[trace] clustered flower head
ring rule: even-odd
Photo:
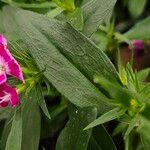
[[[0,107],[5,107],[9,105],[12,105],[10,106],[14,107],[19,103],[19,99],[18,94],[15,88],[14,88],[7,84],[7,75],[15,77],[20,80],[24,83],[24,79],[22,71],[20,66],[14,57],[12,56],[7,47],[7,41],[4,36],[0,34]]]

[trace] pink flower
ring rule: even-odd
[[[7,46],[7,41],[4,37],[4,36],[0,34],[0,43],[5,46]]]
[[[16,105],[20,102],[19,101],[18,95],[16,90],[10,86],[4,83],[5,84],[1,84],[0,87],[0,107],[8,107],[6,106],[11,105],[13,108],[17,106]]]
[[[134,49],[139,50],[144,49],[144,44],[143,40],[133,40],[132,43]]]
[[[3,35],[0,35],[0,84],[1,84],[5,83],[7,79],[6,74],[13,76],[24,82],[24,80],[21,68],[17,61],[15,59],[11,54],[7,48],[7,42]]]
[[[135,40],[133,40],[129,46],[130,49],[133,50],[134,54],[134,56],[139,57],[141,57],[144,53],[144,41],[139,39]]]

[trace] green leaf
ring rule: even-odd
[[[149,75],[150,73],[150,68],[145,68],[147,69],[144,69],[140,71],[137,73],[137,77],[139,81],[145,81]]]
[[[84,22],[83,33],[89,37],[98,29],[101,23],[103,23],[104,19],[111,13],[116,2],[116,0],[92,0],[90,1],[83,6],[83,12]]]
[[[126,33],[125,34],[126,37],[132,40],[133,39],[150,39],[150,27],[149,29],[150,23],[150,17],[147,18],[138,23],[133,27]]]
[[[56,5],[54,2],[50,1],[50,2],[36,3],[22,3],[12,2],[12,4],[18,7],[19,7],[32,10],[35,9],[40,9],[45,10],[43,9],[48,10],[57,6]]]
[[[88,39],[79,32],[66,23],[61,22],[54,19],[49,19],[43,15],[39,15],[35,13],[32,13],[28,11],[19,11],[17,16],[17,20],[19,23],[21,27],[25,27],[23,29],[24,32],[26,26],[22,24],[26,23],[27,27],[31,27],[32,29],[37,30],[34,32],[40,32],[42,34],[42,38],[47,38],[44,40],[48,39],[47,43],[48,42],[54,45],[57,49],[63,55],[71,62],[75,65],[76,65],[79,70],[82,71],[92,80],[94,75],[100,73],[106,77],[110,78],[114,78],[118,80],[118,75],[115,68],[114,67],[111,62],[105,54],[98,48]],[[25,17],[28,16],[28,23],[27,21],[27,17],[25,21],[22,17]],[[26,29],[27,33],[31,29]],[[34,39],[36,40],[34,36],[33,41]]]
[[[93,77],[96,73],[104,75],[109,78],[113,78],[118,80],[118,76],[116,71],[114,67],[104,53],[100,50],[92,43],[88,39],[78,32],[68,24],[52,19],[49,19],[45,16],[26,11],[19,11],[16,18],[18,23],[21,30],[20,36],[26,44],[41,71],[45,69],[44,74],[49,81],[55,86],[57,90],[70,100],[74,104],[81,107],[92,106],[97,107],[102,113],[109,109],[106,103],[108,100],[89,80],[93,80]]]
[[[128,107],[130,106],[130,101],[133,97],[133,93],[126,88],[125,88],[117,83],[113,81],[109,80],[108,80],[105,78],[101,76],[97,76],[94,78],[94,82],[100,84],[104,89],[105,90],[107,91],[112,99],[112,102],[115,103],[123,105],[123,106]]]
[[[91,136],[88,146],[87,150],[101,150],[100,146],[98,145],[96,140],[95,140],[93,136]]]
[[[18,39],[17,28],[18,27],[15,21],[14,21],[15,19],[14,14],[20,9],[16,8],[10,7],[5,6],[7,7],[3,7],[2,12],[3,20],[2,22],[4,29],[6,32],[5,32],[7,39],[11,40],[14,39]]]
[[[126,71],[127,85],[126,83],[128,90],[129,90],[134,93],[135,93],[139,92],[141,87],[140,88],[139,81],[137,76],[137,72],[135,71],[134,73],[132,66],[128,63],[126,67]]]
[[[21,150],[22,136],[22,120],[20,108],[17,109],[19,110],[15,110],[15,113],[13,117],[12,126],[7,140],[6,145],[6,150]]]
[[[125,144],[125,149],[127,150],[131,150],[135,149],[138,150],[136,146],[138,145],[136,144],[135,146],[134,141],[134,133],[131,132],[131,133],[124,142]]]
[[[91,0],[76,0],[75,3],[77,6],[81,6],[90,1]]]
[[[64,9],[60,7],[56,7],[55,9],[49,11],[46,15],[47,16],[50,18],[54,18],[59,15],[64,11]]]
[[[138,97],[141,102],[148,102],[149,104],[150,100],[150,85],[148,84],[149,85],[145,85],[143,89],[138,93]]]
[[[3,33],[5,32],[5,29],[2,22],[3,22],[3,15],[1,10],[0,12],[0,21],[1,19],[0,28],[0,32]]]
[[[7,119],[11,113],[11,108],[7,107],[8,108],[0,108],[0,121],[4,119]]]
[[[108,133],[106,129],[105,129],[103,125],[102,125],[95,127],[93,130],[93,132],[88,146],[88,150],[116,150],[115,144],[114,143],[111,137]]]
[[[13,112],[12,112],[6,121],[4,127],[2,134],[2,135],[0,143],[0,148],[1,150],[5,150],[7,139],[11,130],[12,122],[12,118],[14,114]]]
[[[150,148],[150,120],[147,119],[143,117],[141,117],[140,125],[137,129],[137,131],[140,135],[142,146],[144,150],[149,150]]]
[[[64,21],[64,20],[71,24],[74,28],[78,30],[82,30],[83,28],[83,13],[81,8],[76,8],[74,12],[65,12],[65,11],[61,14],[56,17],[58,20]]]
[[[142,13],[143,12],[147,2],[147,0],[140,0],[142,1],[136,0],[129,0],[128,5],[129,11],[132,17],[135,18],[139,17]]]
[[[85,130],[89,129],[101,124],[108,122],[117,118],[123,114],[121,113],[119,108],[114,108],[114,109],[104,114],[95,120],[91,123],[85,128],[83,129]]]
[[[76,109],[72,107],[71,110],[69,120],[65,127],[59,136],[56,146],[56,150],[65,150],[63,149],[69,150],[73,149],[74,150],[86,150],[88,145],[88,142],[90,138],[91,134],[91,130],[85,131],[83,131],[83,128],[92,121],[96,118],[97,114],[97,110],[94,108],[90,108]]]
[[[56,7],[56,4],[53,2],[52,1],[39,3],[26,3],[14,1],[13,2],[12,0],[10,5],[17,7],[18,7],[31,10],[37,12],[41,13],[45,13],[49,11],[51,9]],[[5,1],[5,2],[9,4],[9,3]],[[5,0],[1,0],[3,1]],[[11,15],[10,13],[9,15]]]
[[[43,139],[53,137],[60,132],[61,129],[62,131],[62,127],[63,129],[66,123],[67,118],[68,120],[67,107],[69,106],[65,105],[58,105],[56,106],[55,106],[50,109],[51,119],[48,119],[44,117],[42,117],[41,130],[41,138]]]
[[[128,139],[127,138],[131,132],[134,128],[139,118],[137,117],[139,116],[135,116],[131,121],[125,133],[124,138],[124,139]]]
[[[145,108],[142,108],[141,115],[148,119],[149,121],[150,119],[149,111],[150,109],[150,103],[145,103],[147,104],[143,107]]]
[[[48,109],[46,105],[45,100],[42,93],[40,86],[37,88],[37,93],[38,101],[39,105],[43,111],[44,114],[50,119],[51,119]]]
[[[37,150],[39,145],[40,134],[41,122],[41,118],[40,109],[38,103],[38,101],[40,97],[38,97],[36,88],[34,88],[29,94],[29,96],[24,98],[23,100],[24,102],[24,106],[22,110],[23,125],[22,128],[22,146],[21,150]]]
[[[116,128],[115,126],[115,129],[113,131],[112,136],[115,136],[120,133],[124,133],[123,132],[126,127],[128,125],[123,122],[122,122],[118,124]]]

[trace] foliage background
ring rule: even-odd
[[[9,42],[9,46],[13,54],[15,54],[24,59],[18,59],[18,61],[31,71],[34,68],[33,72],[43,71],[40,79],[36,76],[29,75],[25,78],[33,78],[27,84],[27,96],[21,95],[21,106],[14,110],[8,108],[0,110],[0,132],[1,140],[0,148],[10,150],[33,150],[42,149],[51,150],[55,149],[60,150],[74,150],[121,149],[149,149],[149,120],[143,119],[144,124],[139,131],[133,130],[130,134],[129,138],[125,139],[123,137],[126,127],[119,123],[121,119],[118,117],[119,113],[117,108],[112,115],[117,116],[116,120],[112,120],[110,116],[104,116],[109,122],[89,130],[83,131],[84,128],[98,117],[112,109],[112,106],[106,103],[111,100],[111,94],[107,90],[107,80],[104,84],[104,88],[94,83],[93,79],[95,75],[102,75],[118,85],[114,88],[120,87],[121,82],[116,71],[116,69],[119,73],[117,53],[119,48],[121,63],[125,65],[130,61],[132,54],[129,44],[133,39],[141,39],[145,41],[145,46],[141,53],[133,56],[133,68],[140,70],[148,68],[145,74],[149,74],[149,46],[150,32],[149,28],[150,22],[149,13],[150,1],[146,0],[141,1],[137,0],[118,0],[115,5],[115,0],[100,1],[92,0],[93,5],[87,5],[88,1],[75,1],[75,12],[71,1],[68,5],[61,4],[57,1],[37,0],[1,0],[0,5],[1,9],[0,14],[0,32],[6,36]],[[147,140],[144,140],[146,146],[143,148],[139,138],[139,134]],[[145,19],[148,19],[139,27],[133,27],[138,23]],[[28,59],[25,59],[21,54],[15,52],[20,51],[28,55]],[[119,96],[122,100],[122,89]],[[129,102],[125,98],[125,105]],[[144,112],[146,117],[149,113]],[[149,111],[149,104],[147,104],[148,109]],[[118,130],[114,129],[118,126]],[[33,12],[25,11],[29,10]],[[37,14],[32,13],[37,12]]]

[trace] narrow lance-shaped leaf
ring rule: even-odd
[[[149,150],[150,148],[150,120],[146,119],[145,117],[141,117],[141,122],[140,120],[141,123],[139,127],[138,126],[137,131],[140,135],[141,145],[142,143],[142,148],[145,150]]]
[[[143,12],[147,2],[147,0],[141,0],[143,1],[135,0],[129,0],[128,5],[129,11],[132,17],[135,18],[139,17],[142,13]]]
[[[17,17],[17,22],[21,25],[22,29],[22,31],[26,30],[27,34],[29,29],[25,29],[25,28],[27,24],[27,27],[36,28],[33,30],[37,30],[48,40],[47,42],[51,43],[56,47],[58,51],[62,54],[72,63],[82,72],[88,77],[92,80],[93,80],[93,76],[97,74],[101,74],[108,78],[113,78],[118,80],[118,76],[116,70],[109,59],[108,58],[104,53],[102,50],[101,50],[88,39],[83,35],[70,26],[69,24],[58,21],[54,19],[49,19],[43,15],[39,15],[35,13],[32,13],[28,11],[19,11]],[[27,21],[26,15],[27,17],[28,15],[28,23]],[[25,21],[22,17],[26,17]],[[26,22],[26,25],[24,23]]]
[[[22,137],[22,121],[21,112],[20,108],[17,110],[15,110],[15,113],[13,117],[12,126],[7,140],[6,145],[6,150],[19,150],[21,149]]]
[[[28,18],[29,26],[30,22],[32,25],[30,26],[35,26],[40,32],[42,29],[43,36],[46,36],[49,40],[49,42],[53,43],[55,47],[59,48],[58,50],[73,63],[82,71],[91,79],[93,80],[93,76],[96,74],[100,73],[109,78],[116,78],[118,81],[118,76],[116,71],[110,60],[108,58],[104,53],[104,52],[97,47],[93,43],[80,33],[72,28],[71,26],[65,23],[52,19],[48,19],[47,17],[26,11],[20,11],[17,13],[21,15],[21,17],[17,16],[17,23],[19,20],[19,24],[23,24],[24,21],[26,22],[28,21],[24,20],[20,19],[24,16],[24,17],[28,16],[26,19]],[[16,13],[16,10],[12,11],[14,12],[10,11],[13,17]],[[7,6],[5,10],[12,8]],[[7,21],[4,21],[8,23],[9,19],[6,18]],[[15,23],[15,27],[13,28],[16,28],[16,23]],[[11,26],[8,28],[11,29]]]
[[[66,11],[62,12],[64,13],[58,14],[56,18],[61,21],[66,21],[71,24],[74,28],[81,31],[83,27],[83,13],[81,8],[76,8],[74,12],[64,12]],[[48,13],[51,14],[51,13],[52,12]],[[49,18],[49,15],[48,16]]]
[[[150,27],[149,29],[150,23],[150,17],[147,18],[138,23],[134,26],[127,32],[125,34],[126,37],[130,39],[150,39]]]
[[[114,108],[114,109],[106,113],[95,120],[91,123],[85,128],[83,129],[86,130],[92,128],[96,126],[107,122],[115,119],[122,115],[122,113],[121,113],[119,108]]]
[[[45,69],[44,74],[51,83],[64,95],[73,103],[81,107],[94,106],[98,108],[102,113],[109,109],[105,102],[109,100],[87,79],[93,80],[94,74],[100,73],[108,77],[118,80],[118,76],[114,67],[104,53],[100,50],[92,43],[85,37],[74,29],[69,25],[53,19],[49,19],[45,16],[33,13],[26,11],[19,11],[16,18],[21,30],[20,35],[31,53],[37,64],[41,70]]]
[[[37,89],[37,93],[38,101],[39,105],[43,111],[44,114],[50,119],[51,119],[48,109],[46,105],[46,103],[44,97],[42,93],[42,88],[41,90],[40,85]]]
[[[145,85],[143,89],[138,93],[138,97],[141,102],[148,102],[149,104],[150,100],[150,85]]]
[[[63,130],[62,131],[58,139],[56,146],[56,150],[65,150],[63,149],[72,150],[70,149],[77,150],[86,150],[87,148],[88,142],[90,138],[91,134],[91,130],[85,131],[83,131],[83,129],[87,124],[91,122],[96,118],[97,114],[97,110],[95,108],[91,108],[75,109],[73,106],[71,109],[69,120],[67,124]]]
[[[83,12],[84,22],[83,33],[88,36],[90,37],[92,34],[93,33],[98,29],[101,23],[103,23],[104,19],[111,13],[116,2],[116,0],[92,0],[90,1],[83,6]]]
[[[17,29],[17,25],[14,18],[15,18],[13,14],[14,14],[19,10],[18,8],[8,7],[3,7],[2,12],[3,20],[1,24],[2,24],[6,32],[6,35],[9,40],[16,39],[20,38],[18,36]]]
[[[147,69],[140,70],[137,74],[137,76],[138,80],[143,82],[144,81],[147,79],[150,73],[150,68],[145,68]]]
[[[39,146],[40,133],[41,123],[41,118],[40,109],[38,103],[38,101],[40,97],[36,97],[38,96],[36,88],[34,88],[29,94],[29,96],[24,99],[23,100],[25,104],[25,105],[22,110],[23,125],[22,128],[22,145],[21,150],[37,150]]]
[[[0,22],[0,32],[3,33],[5,32],[5,29],[2,23],[1,24]],[[0,13],[0,18],[1,22],[2,22],[3,22],[3,15],[1,10]]]
[[[134,128],[139,118],[139,116],[135,116],[131,121],[125,133],[124,138],[124,139],[128,139],[127,138],[131,132]]]

